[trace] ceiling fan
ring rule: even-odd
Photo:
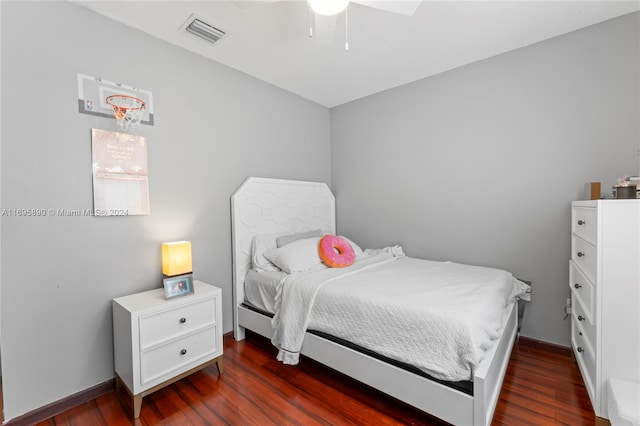
[[[306,0],[314,17],[314,26],[310,24],[309,37],[315,37],[321,44],[331,40],[335,31],[337,19],[338,15],[346,11],[349,4],[352,3],[385,11],[409,16],[413,15],[423,0]],[[257,5],[277,2],[283,0],[260,0],[248,1],[236,0],[231,2],[240,8],[253,7]],[[348,45],[348,34],[345,44],[345,50],[349,50]],[[315,35],[313,30],[315,26]]]

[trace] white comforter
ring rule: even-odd
[[[482,360],[484,354],[501,335],[505,315],[516,297],[528,300],[530,288],[505,271],[491,268],[463,265],[450,262],[438,262],[399,256],[387,252],[364,257],[348,268],[328,268],[292,274],[283,280],[277,294],[275,305],[276,311],[272,321],[275,332],[271,342],[279,349],[278,359],[287,364],[297,364],[306,329],[318,330],[339,337],[388,357],[416,366],[436,378],[450,381],[471,380],[475,368]]]

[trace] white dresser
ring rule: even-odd
[[[609,417],[607,411],[607,385],[610,378],[640,383],[640,200],[598,200],[594,201],[577,201],[572,203],[572,230],[569,286],[571,290],[572,310],[572,347],[594,409],[598,422]]]
[[[194,294],[173,299],[165,300],[164,292],[162,288],[113,299],[114,356],[116,377],[116,390],[119,395],[123,383],[132,399],[134,419],[139,417],[143,397],[186,376],[216,362],[220,375],[223,371],[222,354],[223,354],[221,292],[219,288],[195,280],[194,285]]]

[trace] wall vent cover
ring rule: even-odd
[[[214,44],[220,41],[226,34],[226,32],[211,25],[198,18],[193,15],[191,15],[187,21],[183,24],[183,28],[187,31],[204,39]]]

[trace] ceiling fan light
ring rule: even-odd
[[[334,15],[338,14],[344,10],[347,6],[350,0],[307,0],[311,8],[316,14],[325,15]]]

